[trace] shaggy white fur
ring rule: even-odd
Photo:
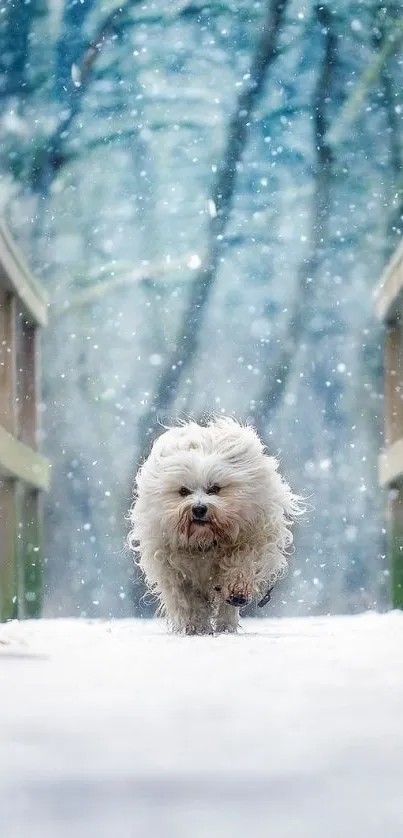
[[[269,456],[253,428],[242,426],[231,418],[217,418],[202,426],[192,422],[167,430],[155,441],[150,454],[136,476],[136,496],[130,512],[131,527],[129,542],[150,589],[159,599],[161,609],[173,630],[193,634],[237,631],[240,608],[254,597],[260,596],[285,573],[287,566],[286,553],[292,542],[291,526],[296,516],[303,512],[300,500],[278,473],[276,458]]]

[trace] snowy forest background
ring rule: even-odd
[[[215,410],[254,422],[273,453],[278,453],[291,485],[312,499],[313,511],[298,529],[293,568],[266,613],[295,614],[352,611],[386,604],[387,591],[382,496],[377,486],[377,457],[381,443],[382,401],[381,332],[372,315],[371,291],[401,232],[402,197],[403,27],[400,3],[343,0],[321,4],[274,0],[127,0],[119,5],[105,0],[5,0],[0,11],[0,210],[50,296],[50,324],[43,336],[42,446],[52,462],[52,490],[46,506],[46,613],[96,616],[150,614],[124,543],[133,474],[160,422]]]

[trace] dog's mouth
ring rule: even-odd
[[[202,545],[205,549],[206,545],[212,546],[215,536],[215,530],[211,520],[209,518],[201,519],[191,517],[189,521],[187,529],[187,537],[189,544],[195,546]]]
[[[179,523],[179,531],[184,539],[191,548],[202,545],[203,549],[219,542],[228,541],[228,534],[219,519],[214,510],[209,510],[203,518],[193,514],[193,510],[185,508],[182,513]]]

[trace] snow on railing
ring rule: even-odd
[[[375,312],[385,325],[384,369],[385,393],[384,448],[379,461],[379,472],[380,484],[389,490],[387,511],[388,527],[388,548],[390,557],[392,600],[394,607],[403,609],[403,243],[392,257],[374,293]]]
[[[38,328],[47,325],[47,301],[44,292],[30,273],[4,224],[0,220],[0,620],[40,616],[42,600],[41,509],[41,493],[49,488],[49,462],[37,452],[37,403],[39,380]]]

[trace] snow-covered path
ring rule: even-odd
[[[0,836],[8,838],[241,838],[403,838],[403,613],[340,618],[246,622],[240,637],[182,638],[167,636],[158,622],[87,623],[73,620],[0,625]]]

